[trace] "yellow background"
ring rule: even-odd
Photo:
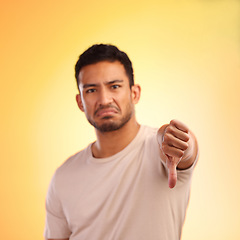
[[[240,121],[240,0],[142,0],[101,1],[93,0],[84,1],[76,0],[48,0],[36,1],[32,0],[12,1],[2,0],[0,10],[0,25],[1,29],[0,46],[1,113],[0,154],[1,158],[0,167],[0,239],[42,240],[45,217],[44,201],[49,182],[54,171],[66,158],[83,148],[95,138],[94,132],[85,119],[84,114],[79,111],[75,102],[76,87],[74,76],[74,65],[80,53],[94,43],[112,43],[127,52],[133,63],[136,80],[142,87],[142,98],[136,109],[139,122],[157,127],[176,118],[186,123],[195,133],[198,139],[200,148],[200,159],[194,173],[191,196],[182,236],[182,240],[225,239],[240,240],[240,192],[239,188],[240,178],[240,155],[239,151]]]

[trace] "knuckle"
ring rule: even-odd
[[[163,145],[162,147],[162,151],[166,154],[171,155],[171,150],[168,145]]]
[[[184,151],[180,150],[178,152],[178,157],[180,158],[184,155]]]
[[[172,134],[174,131],[174,126],[170,125],[166,128],[166,133],[168,133]]]
[[[190,139],[190,136],[187,134],[184,135],[184,139],[187,143]]]
[[[190,144],[186,143],[183,145],[183,149],[184,151],[188,149],[189,145]]]
[[[162,145],[162,149],[165,153],[167,150],[168,149],[166,144],[164,142]]]
[[[171,125],[175,125],[177,120],[176,119],[172,119],[170,122]]]
[[[168,142],[170,139],[170,137],[168,133],[167,132],[164,136],[164,142]]]

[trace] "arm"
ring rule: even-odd
[[[44,234],[45,240],[69,240],[69,239],[71,235],[71,231],[65,215],[64,212],[61,199],[59,196],[58,191],[59,187],[57,183],[58,183],[58,178],[57,171],[56,171],[53,176],[50,183],[47,194],[46,199],[46,216]]]
[[[169,188],[173,188],[176,184],[177,178],[177,173],[176,169],[186,169],[192,166],[197,156],[198,148],[197,141],[193,133],[189,130],[187,126],[177,120],[173,120],[168,124],[164,125],[159,129],[157,138],[158,140],[160,151],[160,155],[161,159],[165,162],[168,169]]]

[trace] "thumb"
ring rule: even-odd
[[[176,161],[173,161],[172,157],[168,157],[171,158],[167,160],[168,174],[168,183],[170,188],[174,188],[176,184],[177,180],[177,173],[176,169],[177,165],[175,162]]]

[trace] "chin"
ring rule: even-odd
[[[103,132],[110,132],[119,130],[119,129],[124,126],[122,124],[118,124],[113,122],[110,123],[105,123],[100,125],[96,125],[95,128],[100,131]]]

